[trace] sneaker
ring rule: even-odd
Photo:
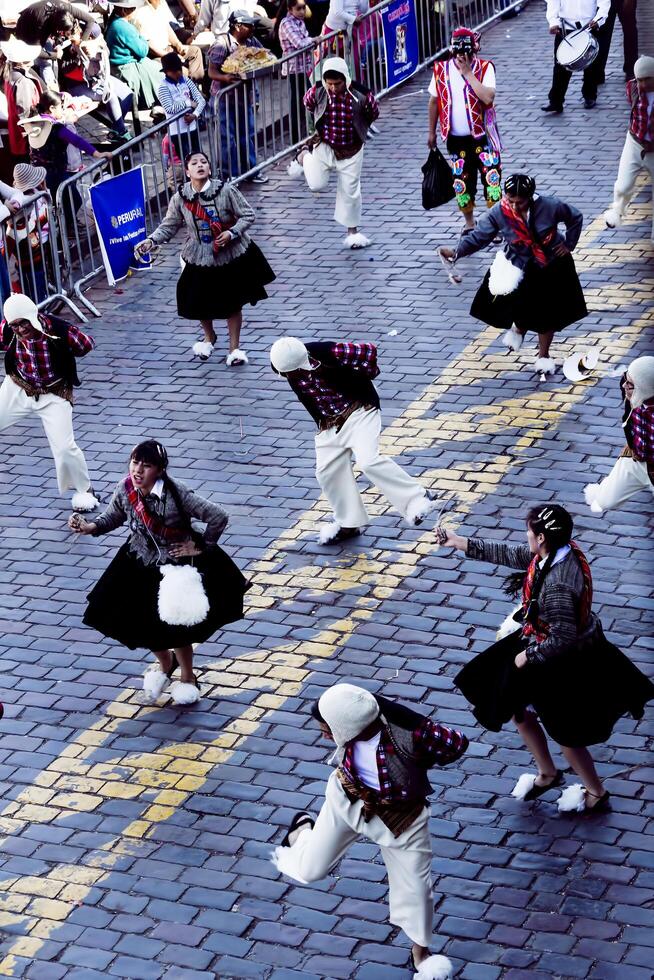
[[[256,184],[264,184],[269,181],[269,177],[262,173],[263,172],[259,172],[249,178],[250,182]]]

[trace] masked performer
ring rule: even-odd
[[[571,253],[579,240],[584,216],[574,207],[556,198],[536,195],[536,180],[525,174],[513,174],[506,179],[502,200],[482,216],[476,228],[461,238],[456,249],[441,248],[440,253],[446,260],[454,262],[483,248],[500,235],[504,243],[503,251],[498,252],[473,301],[470,312],[476,318],[505,331],[501,342],[512,351],[520,350],[526,331],[531,330],[538,334],[538,353],[534,366],[535,371],[547,374],[556,371],[556,363],[548,356],[554,333],[588,315],[585,300]],[[559,233],[559,223],[566,226],[565,238]]]
[[[456,676],[455,683],[472,705],[475,718],[490,731],[498,731],[512,718],[536,763],[538,774],[523,774],[511,794],[520,799],[533,800],[564,781],[552,758],[545,733],[560,746],[566,759],[583,783],[565,789],[558,802],[559,810],[602,811],[609,807],[609,795],[598,775],[587,746],[607,742],[617,721],[627,713],[640,720],[646,703],[654,697],[654,685],[604,635],[600,621],[592,611],[592,578],[587,559],[572,538],[573,522],[568,512],[557,504],[545,504],[532,508],[527,515],[527,545],[515,546],[477,538],[468,539],[439,527],[436,532],[439,543],[464,551],[470,557],[522,570],[522,604],[514,631],[471,660]]]
[[[391,459],[380,454],[381,414],[379,397],[371,380],[379,375],[376,346],[369,343],[342,343],[324,342],[304,344],[295,337],[282,337],[273,344],[270,354],[272,370],[285,378],[300,401],[311,415],[319,430],[315,438],[317,479],[333,510],[333,521],[323,526],[318,539],[320,544],[331,545],[359,535],[369,519],[358,489],[353,471],[353,460],[411,525],[418,526],[435,507],[434,497]]]
[[[297,813],[283,842],[273,853],[273,863],[285,875],[304,884],[325,878],[359,836],[379,845],[388,872],[390,920],[412,940],[412,958],[420,980],[447,980],[451,975],[451,963],[443,956],[430,956],[433,913],[431,873],[432,850],[429,830],[428,769],[456,761],[466,750],[469,740],[460,732],[440,725],[401,704],[378,697],[357,686],[341,682],[328,689],[313,708],[312,715],[319,722],[324,736],[336,743],[335,759],[339,764],[328,780],[325,802],[316,820],[307,813]]]
[[[144,673],[143,690],[150,699],[156,700],[171,683],[170,693],[175,704],[190,704],[199,700],[199,687],[193,668],[193,644],[204,642],[220,627],[243,617],[243,596],[249,585],[231,559],[216,545],[229,520],[222,508],[195,493],[183,483],[168,476],[168,456],[164,447],[153,439],[137,444],[130,456],[128,476],[117,484],[110,506],[91,523],[74,514],[68,522],[74,532],[100,536],[128,522],[131,533],[89,595],[83,623],[130,648],[151,649],[158,661]],[[193,528],[192,517],[207,525],[203,536]],[[170,682],[179,666],[181,679]]]
[[[193,345],[193,352],[202,360],[206,360],[212,353],[216,339],[213,323],[215,318],[226,318],[229,335],[229,352],[226,359],[227,367],[248,364],[247,354],[239,348],[243,305],[254,304],[268,297],[264,286],[275,280],[275,275],[261,251],[247,233],[255,218],[254,211],[236,187],[221,180],[212,179],[210,161],[203,152],[194,152],[187,156],[185,162],[188,180],[171,199],[166,216],[160,226],[136,247],[137,254],[146,255],[154,246],[170,241],[181,227],[185,227],[188,236],[181,253],[184,269],[177,285],[177,314],[184,319],[199,319],[205,338]]]
[[[618,507],[633,496],[647,488],[654,494],[654,356],[643,356],[632,361],[621,381],[621,390],[624,407],[623,425],[626,441],[626,446],[607,477],[598,484],[588,484],[584,491],[587,504],[597,513]]]
[[[466,28],[457,28],[452,35],[449,57],[436,61],[429,88],[428,145],[432,148],[436,146],[436,131],[438,124],[447,149],[453,171],[454,187],[457,202],[465,221],[464,233],[474,228],[474,210],[478,174],[481,181],[487,206],[492,207],[501,198],[500,139],[495,120],[494,104],[496,85],[494,64],[478,56],[480,48],[480,35]]]

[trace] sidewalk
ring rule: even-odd
[[[556,341],[557,360],[588,345],[601,345],[603,372],[574,388],[559,373],[544,385],[529,371],[533,346],[507,357],[496,332],[469,318],[469,304],[492,252],[465,261],[461,287],[450,286],[435,256],[436,245],[454,242],[461,221],[450,206],[426,214],[420,207],[420,167],[425,158],[427,71],[383,102],[379,136],[366,147],[363,227],[375,244],[359,254],[341,250],[331,191],[317,200],[279,166],[264,189],[243,186],[258,215],[253,235],[278,274],[267,302],[245,312],[243,342],[252,364],[228,371],[220,346],[205,365],[190,357],[196,329],[175,316],[178,251],[170,245],[153,271],[127,280],[121,292],[98,286],[89,294],[105,315],[89,325],[99,345],[80,367],[84,385],[76,399],[76,431],[98,490],[107,501],[134,444],[146,436],[160,437],[170,451],[171,472],[223,503],[232,518],[223,544],[253,579],[248,616],[199,648],[203,698],[196,711],[142,706],[138,687],[148,656],[113,645],[81,626],[85,596],[126,534],[75,540],[68,534],[43,433],[30,426],[0,434],[2,589],[0,617],[5,716],[0,725],[1,829],[0,976],[48,980],[213,980],[217,978],[410,980],[407,942],[387,925],[385,871],[373,849],[358,843],[329,879],[308,888],[282,881],[266,858],[294,810],[319,807],[328,768],[326,746],[307,719],[310,701],[336,679],[362,682],[464,729],[472,745],[460,766],[433,773],[434,945],[456,963],[458,980],[651,980],[654,943],[653,706],[639,724],[624,719],[597,757],[613,798],[613,812],[592,821],[559,818],[550,799],[522,806],[508,794],[529,761],[514,732],[482,733],[451,683],[459,665],[489,642],[510,607],[494,570],[437,550],[430,528],[408,529],[373,489],[366,494],[374,522],[354,545],[326,553],[315,544],[315,527],[326,511],[315,484],[311,419],[269,369],[267,349],[283,331],[308,339],[368,339],[379,344],[386,449],[430,487],[454,492],[461,534],[494,532],[501,525],[520,541],[529,504],[557,498],[576,518],[576,539],[592,560],[596,608],[607,632],[643,669],[652,670],[652,500],[645,494],[602,520],[584,507],[582,487],[609,469],[621,446],[617,381],[605,372],[654,348],[649,187],[640,190],[623,229],[608,232],[603,225],[627,124],[619,26],[596,110],[585,111],[574,79],[563,116],[542,118],[552,67],[543,3],[533,1],[517,19],[500,23],[485,35],[483,53],[497,63],[499,123],[506,146],[504,169],[535,173],[540,188],[580,206],[586,224],[575,256],[592,314]],[[654,52],[654,31],[649,23],[639,49]]]

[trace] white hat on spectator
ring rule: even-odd
[[[294,337],[286,336],[277,340],[272,346],[270,356],[272,367],[278,374],[284,374],[298,370],[312,370],[314,366],[311,362],[307,349],[303,342]]]
[[[32,63],[39,57],[41,50],[41,45],[30,45],[12,35],[7,41],[0,42],[0,49],[5,56],[8,62],[18,64]]]
[[[24,128],[30,147],[38,149],[44,146],[48,139],[51,133],[53,125],[53,119],[38,115],[25,117],[18,118],[18,124]]]
[[[642,79],[652,77],[654,77],[654,57],[643,55],[636,60],[634,68],[634,77],[637,79]]]
[[[44,331],[39,319],[37,306],[27,295],[16,293],[10,296],[5,302],[3,308],[3,314],[7,323],[10,324],[17,320],[27,320],[37,330],[43,334]]]
[[[21,163],[14,166],[13,179],[15,189],[24,192],[36,190],[41,183],[45,180],[47,173],[46,168],[25,163]]]

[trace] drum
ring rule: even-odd
[[[564,36],[556,51],[556,59],[559,64],[570,71],[583,71],[591,65],[599,53],[599,41],[588,28],[580,28],[569,33]]]

